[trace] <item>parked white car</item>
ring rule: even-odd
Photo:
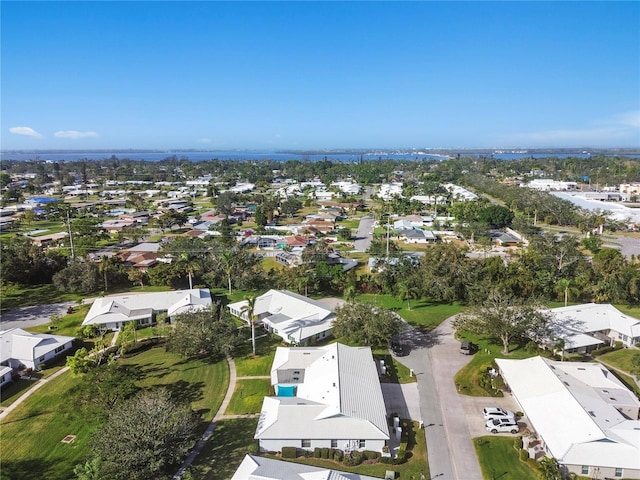
[[[514,412],[498,407],[487,407],[483,409],[483,415],[486,420],[495,419],[509,419],[514,422],[516,421],[516,416]]]
[[[496,434],[501,432],[504,433],[509,433],[516,434],[519,430],[519,426],[515,420],[505,419],[490,419],[486,424],[486,429],[492,433]]]

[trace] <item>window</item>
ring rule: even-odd
[[[623,469],[621,468],[615,468],[615,471],[614,476],[617,477],[622,477],[623,475]]]
[[[332,439],[331,442],[331,448],[337,448],[338,444],[337,440],[336,439]]]
[[[587,465],[582,465],[581,472],[582,475],[588,475],[589,473],[589,466]]]
[[[366,440],[361,440],[363,439],[359,440],[359,448],[365,448],[366,446]]]
[[[56,354],[64,350],[64,346],[60,346],[56,348],[55,351]]]
[[[302,439],[301,442],[301,448],[309,448],[311,447],[311,443],[310,439]]]

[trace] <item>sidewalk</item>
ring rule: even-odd
[[[222,403],[219,409],[211,422],[195,446],[178,471],[173,477],[174,480],[179,480],[185,472],[191,465],[213,433],[219,422],[226,418],[235,418],[235,416],[225,416],[224,413],[230,402],[235,390],[237,378],[235,362],[232,357],[228,356],[227,361],[229,368],[229,385]]]

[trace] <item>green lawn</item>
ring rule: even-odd
[[[514,446],[514,438],[508,437],[485,436],[473,439],[474,446],[478,457],[484,480],[490,480],[497,479],[504,480],[537,480],[539,477],[535,470],[519,459],[518,452]]]
[[[413,326],[425,330],[431,330],[436,327],[446,319],[451,316],[461,312],[465,308],[456,302],[452,303],[435,303],[424,299],[410,300],[408,305],[406,300],[402,301],[397,298],[390,295],[383,295],[363,294],[357,296],[357,300],[364,303],[371,303],[395,312]]]
[[[237,349],[234,358],[237,376],[241,377],[248,376],[261,376],[270,375],[271,368],[275,354],[275,350],[277,346],[281,345],[282,339],[274,335],[267,335],[256,340],[256,356],[254,357],[252,353],[252,346],[250,341],[246,342]],[[265,331],[261,328],[256,328],[256,336],[262,335]]]
[[[45,385],[1,422],[0,448],[2,452],[2,475],[12,479],[30,479],[65,480],[71,478],[73,466],[87,457],[87,443],[93,430],[99,426],[98,421],[88,416],[84,409],[77,408],[74,389],[83,381],[84,377],[73,377],[67,372]],[[173,354],[166,353],[163,348],[154,348],[122,360],[124,364],[135,366],[141,375],[138,384],[143,388],[165,384],[175,395],[188,399],[203,418],[202,430],[213,417],[221,403],[228,385],[229,376],[226,361],[212,363],[205,360],[185,360]],[[76,441],[68,445],[60,442],[65,435],[77,435]]]
[[[627,373],[631,373],[633,369],[633,360],[640,357],[640,350],[623,349],[611,352],[598,356],[598,359],[611,365]]]
[[[145,388],[156,386],[167,386],[175,396],[188,400],[192,404],[192,408],[201,415],[206,422],[211,421],[224,399],[229,381],[229,372],[227,362],[223,360],[213,363],[207,359],[187,360],[175,354],[166,352],[163,347],[156,347],[120,360],[125,365],[137,366],[142,376],[138,386]]]
[[[19,379],[8,384],[3,387],[0,393],[1,399],[0,406],[4,407],[8,407],[28,389],[35,385],[35,380]]]
[[[454,378],[459,393],[472,396],[491,396],[491,393],[480,385],[480,380],[483,375],[493,364],[495,358],[523,359],[536,355],[548,354],[548,352],[540,351],[529,351],[516,345],[511,345],[509,355],[501,354],[502,346],[492,342],[486,338],[464,332],[460,338],[474,342],[479,348],[469,363],[459,371],[456,374]]]
[[[225,420],[219,423],[213,434],[205,444],[203,449],[189,469],[195,480],[221,480],[230,479],[246,454],[250,445],[257,443],[253,438],[258,422],[257,418],[244,418],[240,419]]]
[[[260,413],[264,397],[274,394],[271,388],[270,379],[247,379],[237,381],[234,393],[225,413],[230,415],[255,414]]]
[[[51,323],[28,328],[29,331],[36,333],[50,333],[58,335],[75,336],[80,336],[81,325],[91,305],[73,306],[74,312],[63,316],[55,326],[56,327],[50,330]]]
[[[59,292],[52,284],[37,285],[21,287],[16,285],[11,284],[9,285],[0,285],[0,311],[3,312],[12,310],[17,308],[36,305],[56,303],[68,301],[76,301],[82,298],[80,295],[76,294]]]

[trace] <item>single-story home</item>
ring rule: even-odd
[[[301,464],[247,454],[231,479],[232,480],[380,480],[377,478],[368,476]]]
[[[301,295],[285,290],[276,290],[272,289],[255,299],[254,314],[257,323],[261,324],[270,332],[280,336],[287,343],[297,345],[304,345],[313,340],[319,340],[330,336],[335,317],[333,305],[329,302],[317,301]],[[249,323],[247,312],[242,309],[249,303],[245,300],[227,305],[231,314]]]
[[[0,332],[0,365],[16,369],[26,368],[37,369],[42,364],[55,358],[63,352],[72,348],[74,337],[46,334],[39,334],[33,333],[17,328],[13,328]]]
[[[7,366],[0,366],[0,388],[12,381],[12,376],[13,370],[11,367]]]
[[[265,397],[255,435],[262,451],[281,451],[283,446],[291,446],[307,450],[317,448],[336,448],[348,453],[355,450],[372,450],[380,453],[390,438],[386,410],[376,367],[370,347],[350,347],[336,342],[322,347],[277,347],[271,371],[271,382],[277,396]]]
[[[565,353],[583,353],[588,352],[604,344],[612,344],[616,341],[621,341],[627,348],[640,342],[640,320],[623,313],[610,304],[601,304],[590,303],[550,309],[550,312],[554,319],[552,327],[555,337],[565,341]]]
[[[135,321],[138,326],[147,326],[155,323],[157,313],[166,313],[170,319],[180,314],[204,309],[212,304],[211,295],[208,289],[189,289],[185,290],[145,293],[135,293],[97,298],[92,305],[81,326],[92,325],[97,325],[101,328],[109,330],[118,330],[129,322]]]
[[[522,360],[502,359],[495,360],[503,379],[528,419],[531,427],[535,432],[535,437],[525,439],[526,446],[532,446],[530,453],[550,456],[556,459],[566,474],[573,473],[594,478],[613,478],[640,479],[640,400],[600,363],[552,361],[538,356]]]

